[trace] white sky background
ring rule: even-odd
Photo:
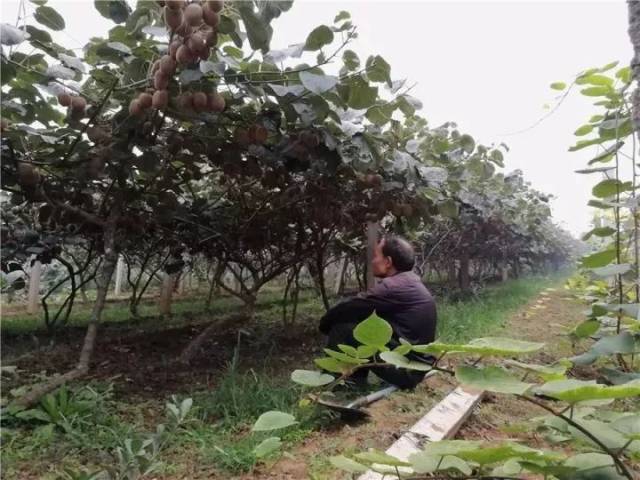
[[[486,144],[505,142],[511,149],[506,158],[506,170],[521,169],[535,188],[558,197],[552,202],[554,219],[576,235],[587,230],[591,213],[586,204],[590,197],[590,189],[600,178],[596,175],[586,176],[573,173],[575,169],[584,168],[594,153],[590,148],[572,153],[566,151],[576,140],[572,132],[597,111],[588,99],[577,94],[570,95],[556,112],[535,128],[519,134],[505,135],[528,128],[548,111],[542,108],[545,103],[552,105],[557,94],[548,87],[552,81],[570,81],[579,71],[618,60],[625,66],[633,54],[627,35],[627,7],[624,1],[594,2],[520,2],[347,1],[343,2],[296,0],[292,9],[274,22],[273,50],[304,41],[308,33],[319,24],[332,24],[334,16],[341,10],[350,11],[360,37],[351,46],[364,61],[369,54],[381,54],[391,66],[392,77],[418,83],[410,93],[424,103],[421,113],[433,127],[454,120],[462,132],[471,134],[478,142]],[[91,36],[102,36],[113,24],[99,15],[89,0],[50,0],[48,4],[62,13],[67,25],[65,33],[56,35],[55,39],[66,45],[83,46]],[[14,23],[19,2],[15,0],[1,0],[0,21]]]

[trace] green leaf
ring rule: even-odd
[[[343,363],[347,363],[356,365],[366,363],[368,362],[364,359],[361,359],[353,357],[342,352],[338,352],[327,348],[325,348],[324,351],[328,356],[333,358]]]
[[[356,109],[365,109],[370,107],[375,104],[378,96],[378,87],[370,87],[368,83],[359,75],[352,78],[349,82],[349,94],[347,102],[349,107]]]
[[[498,445],[484,445],[480,448],[473,450],[459,452],[455,455],[469,461],[475,462],[481,465],[485,465],[505,462],[509,459],[514,458],[524,459],[532,461],[542,461],[546,463],[559,460],[563,458],[562,454],[535,449],[515,443],[510,442],[506,442]]]
[[[367,358],[371,357],[377,353],[380,349],[378,347],[369,345],[362,345],[357,347],[356,352],[357,352],[356,356],[359,358]]]
[[[601,162],[605,163],[612,159],[615,153],[624,145],[624,141],[620,141],[615,144],[607,148],[602,152],[590,160],[587,164],[591,165],[594,163]]]
[[[269,46],[273,32],[271,27],[259,16],[253,11],[253,2],[239,2],[236,4],[243,22],[245,24],[247,36],[251,47],[254,50],[259,50],[265,53],[269,50]]]
[[[351,50],[346,50],[343,54],[343,61],[345,66],[349,71],[353,71],[357,70],[360,66],[360,62],[359,58],[357,54]]]
[[[260,416],[252,427],[252,431],[267,431],[285,428],[298,423],[293,415],[279,411],[269,411],[264,413]]]
[[[604,266],[609,264],[615,259],[617,255],[615,250],[606,250],[582,257],[581,263],[584,268],[595,268]]]
[[[459,141],[460,145],[464,151],[468,154],[472,153],[475,147],[475,141],[472,136],[471,136],[467,134],[463,134],[462,136],[461,134]]]
[[[593,87],[589,87],[581,90],[580,93],[586,96],[605,96],[612,92],[611,87],[607,86],[595,86]]]
[[[131,10],[126,0],[94,0],[94,6],[102,16],[116,23],[124,23],[129,17]]]
[[[543,365],[524,363],[507,359],[505,362],[506,365],[517,367],[525,371],[535,373],[545,380],[549,380],[562,378],[569,367],[571,363],[552,365]]]
[[[572,379],[568,380],[560,380],[548,382],[537,389],[538,392],[553,398],[571,403],[575,403],[590,400],[627,398],[629,397],[640,396],[640,380],[636,380],[625,384],[614,386],[607,386],[598,384],[594,381],[584,381]]]
[[[584,236],[583,234],[582,240],[586,241],[593,235],[600,237],[605,237],[610,236],[616,233],[616,229],[609,227],[597,227],[588,232]]]
[[[348,355],[352,357],[356,357],[360,358],[360,357],[357,352],[357,349],[350,345],[340,344],[339,343],[338,347],[341,351]]]
[[[588,134],[593,130],[594,126],[594,125],[587,124],[580,127],[574,132],[574,135],[579,136],[583,136]]]
[[[321,49],[324,46],[332,43],[334,39],[334,35],[332,31],[327,25],[322,25],[315,28],[308,36],[305,43],[305,50],[313,51]]]
[[[591,352],[592,352],[598,355],[624,354],[632,354],[638,352],[638,345],[633,335],[627,331],[622,331],[620,334],[614,335],[604,337],[597,341],[591,348]]]
[[[347,11],[342,10],[342,11],[339,12],[334,19],[334,23],[337,23],[343,20],[350,19],[351,17],[350,13]]]
[[[318,367],[324,370],[335,373],[343,373],[353,368],[353,365],[338,361],[334,358],[326,357],[325,358],[315,359],[314,362]]]
[[[316,387],[325,385],[330,383],[336,379],[328,374],[316,371],[304,370],[297,369],[292,372],[290,377],[293,382],[303,385],[312,387]]]
[[[439,203],[437,207],[440,214],[446,217],[451,218],[456,218],[458,215],[458,203],[451,199],[448,199]]]
[[[34,14],[34,18],[40,23],[53,30],[58,31],[65,29],[65,22],[62,16],[54,9],[48,6],[40,6],[35,10]]]
[[[550,87],[551,89],[558,90],[560,91],[565,89],[566,87],[566,83],[564,82],[555,82],[550,85]]]
[[[456,370],[455,376],[461,384],[480,390],[485,390],[498,393],[519,394],[524,394],[533,384],[521,382],[520,380],[512,376],[504,370],[495,366],[483,368],[477,368],[464,366],[460,366]]]
[[[576,81],[577,84],[586,84],[600,86],[609,87],[613,85],[613,79],[604,75],[594,74],[590,74],[592,75],[587,75],[579,77]]]
[[[380,354],[380,358],[385,362],[395,366],[399,368],[403,368],[420,371],[428,371],[432,370],[432,366],[425,363],[410,360],[403,355],[397,352],[393,351],[387,351]]]
[[[640,415],[636,414],[630,414],[622,417],[615,421],[611,424],[611,428],[623,434],[626,438],[636,440],[640,440]]]
[[[614,369],[608,368],[604,368],[600,371],[606,379],[613,384],[616,385],[627,383],[634,380],[640,380],[640,373],[632,373],[624,372]]]
[[[411,464],[388,454],[374,449],[369,449],[368,451],[355,454],[354,457],[357,459],[370,464],[374,463],[393,466],[410,466]]]
[[[330,463],[337,468],[346,471],[350,473],[363,473],[367,471],[368,467],[342,455],[334,456],[329,458]]]
[[[542,343],[530,342],[500,337],[487,337],[474,339],[467,344],[447,344],[436,342],[426,345],[418,345],[413,347],[413,350],[420,353],[430,353],[434,354],[451,353],[473,353],[481,355],[488,355],[503,356],[530,353],[540,350],[545,345]]]
[[[391,120],[391,117],[387,116],[383,108],[379,106],[373,106],[367,110],[366,115],[365,113],[366,118],[370,121],[375,125],[379,126],[383,126]]]
[[[571,333],[578,338],[587,338],[594,334],[599,330],[600,326],[600,322],[596,320],[588,320],[583,322],[582,322],[575,327]]]
[[[321,75],[315,74],[304,71],[299,74],[300,81],[308,90],[316,94],[321,94],[332,89],[338,83],[338,78],[334,76],[319,74]]]
[[[386,82],[391,88],[392,84],[390,73],[390,66],[381,56],[377,55],[375,56],[371,56],[367,59],[366,66],[366,74],[369,79],[374,82]]]
[[[280,437],[269,437],[256,446],[253,451],[254,455],[258,458],[263,458],[281,448],[282,444]]]
[[[629,66],[625,66],[617,71],[615,75],[616,77],[626,84],[630,82],[632,77],[631,73],[631,69]]]
[[[598,198],[603,198],[610,197],[614,195],[618,192],[622,192],[625,190],[623,182],[615,179],[605,179],[593,187],[592,192],[593,195]]]
[[[393,331],[391,325],[386,321],[378,316],[374,313],[368,318],[357,325],[354,330],[353,333],[354,338],[363,345],[367,345],[375,347],[383,350],[392,337]]]
[[[408,457],[413,469],[416,473],[430,473],[438,471],[456,470],[465,475],[471,475],[472,470],[468,463],[457,457],[450,455],[445,456],[432,454],[425,451],[412,454]]]
[[[609,277],[623,274],[632,269],[630,264],[612,264],[603,267],[591,269],[592,273],[599,277]]]

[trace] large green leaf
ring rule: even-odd
[[[374,105],[378,97],[378,88],[369,86],[369,84],[359,75],[350,79],[349,84],[349,93],[347,102],[350,107],[356,109],[366,109]]]
[[[324,357],[326,358],[315,359],[314,362],[318,367],[324,370],[335,373],[343,373],[352,369],[354,365],[338,361],[337,359],[328,357]]]
[[[316,74],[304,71],[299,74],[300,82],[310,91],[316,94],[321,94],[332,89],[336,85],[338,81],[337,77],[323,74]]]
[[[562,378],[569,367],[571,366],[569,362],[556,364],[557,365],[543,365],[524,363],[513,360],[506,359],[505,364],[519,368],[525,371],[535,373],[545,380],[550,380]]]
[[[366,72],[367,76],[371,81],[376,82],[385,82],[391,87],[392,83],[390,75],[390,66],[381,56],[377,55],[375,56],[371,56],[367,59],[366,66]]]
[[[257,419],[252,428],[253,431],[268,431],[285,428],[298,423],[293,415],[279,411],[269,411],[264,413]]]
[[[511,375],[501,368],[493,366],[484,368],[478,368],[463,366],[457,368],[455,373],[456,377],[461,384],[480,390],[485,390],[498,393],[519,394],[523,394],[533,386],[533,384],[522,382],[517,378]]]
[[[333,32],[327,25],[322,25],[315,28],[308,36],[305,43],[305,50],[313,51],[318,50],[327,45],[333,42],[334,38]]]
[[[330,383],[336,379],[328,374],[317,371],[304,370],[296,369],[291,374],[291,380],[296,383],[307,386],[316,387],[325,385]]]
[[[616,251],[612,249],[601,251],[593,254],[582,257],[581,262],[582,266],[586,268],[595,268],[602,267],[607,265],[616,259],[617,255]]]
[[[461,458],[470,461],[483,465],[494,464],[500,462],[504,462],[511,458],[517,458],[530,461],[541,461],[548,462],[561,460],[564,456],[557,453],[534,449],[526,446],[511,442],[507,442],[497,445],[483,445],[482,448],[459,452],[455,455]]]
[[[346,363],[357,365],[367,363],[367,359],[358,358],[347,354],[343,352],[340,352],[325,348],[324,351],[328,356],[333,358],[341,362]]]
[[[612,399],[640,396],[640,380],[636,380],[625,384],[614,386],[607,386],[598,384],[594,381],[586,381],[572,379],[568,380],[559,380],[546,383],[536,390],[540,393],[570,403],[575,403],[589,400]]]
[[[590,269],[592,273],[599,277],[609,277],[623,274],[631,270],[631,264],[612,264],[603,267]]]
[[[564,90],[566,87],[566,83],[564,82],[555,82],[551,84],[550,87],[551,88],[555,90]]]
[[[369,449],[368,451],[355,454],[354,457],[358,460],[362,461],[366,463],[374,463],[395,466],[410,466],[410,463],[400,460],[397,458],[386,453],[373,449]]]
[[[124,23],[129,17],[131,10],[126,0],[94,0],[94,6],[102,16],[111,20],[116,23]]]
[[[261,50],[264,54],[269,50],[269,46],[273,32],[272,29],[266,21],[255,13],[253,7],[253,2],[239,2],[236,4],[243,22],[245,24],[247,36],[251,48],[255,50]]]
[[[47,6],[40,6],[35,10],[34,14],[34,18],[40,23],[53,30],[59,31],[65,29],[65,22],[63,18],[56,10],[51,7]]]
[[[545,345],[542,343],[530,342],[500,337],[485,337],[475,339],[466,344],[446,344],[437,342],[427,345],[417,345],[413,347],[414,351],[421,353],[441,354],[446,353],[473,353],[481,355],[485,355],[504,356],[531,353],[539,350]]]
[[[357,325],[354,330],[353,335],[356,340],[364,345],[368,345],[380,349],[384,349],[386,345],[392,338],[393,330],[390,324],[386,321],[378,316],[374,313],[368,318]]]
[[[640,440],[640,414],[630,414],[622,417],[618,419],[611,423],[611,428],[621,433],[629,439]]]
[[[614,196],[618,192],[624,192],[627,188],[626,184],[618,180],[612,179],[605,179],[593,187],[592,192],[593,195],[598,198],[604,198]]]
[[[444,456],[431,454],[425,451],[421,451],[410,455],[409,458],[414,472],[419,473],[430,473],[438,471],[456,470],[465,475],[471,475],[472,471],[470,465],[460,458],[450,455],[446,455]]]
[[[388,351],[380,353],[380,358],[385,362],[395,366],[399,368],[404,368],[413,370],[424,371],[429,371],[433,368],[431,366],[425,363],[410,360],[406,357],[398,352],[392,351]]]
[[[254,455],[258,458],[263,458],[281,448],[282,444],[280,437],[269,437],[256,446],[253,451]]]
[[[353,71],[357,70],[360,66],[360,60],[356,53],[351,50],[345,50],[343,54],[343,61],[345,66],[348,70]]]
[[[634,335],[633,335],[627,331],[622,331],[620,334],[604,337],[599,340],[591,347],[591,351],[597,355],[628,354],[638,353],[640,350],[639,346],[635,339]]]
[[[363,473],[367,471],[368,467],[360,463],[353,460],[342,455],[334,456],[329,458],[330,463],[335,467],[353,474],[358,473]]]

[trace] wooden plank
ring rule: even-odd
[[[421,451],[427,442],[433,442],[452,438],[470,415],[475,407],[481,400],[484,392],[478,392],[466,391],[460,387],[457,387],[427,413],[385,451],[386,453],[404,461],[408,461],[410,455]],[[370,470],[359,476],[358,480],[384,480],[398,479],[396,475],[388,473],[384,475]]]
[[[36,260],[31,267],[29,275],[28,304],[27,302],[27,313],[32,314],[36,314],[39,310],[40,294],[40,287],[42,266],[41,262]]]

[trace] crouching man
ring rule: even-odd
[[[374,276],[381,279],[375,286],[364,293],[334,306],[321,318],[319,330],[328,336],[328,348],[339,351],[338,344],[344,344],[357,347],[359,343],[353,338],[353,330],[357,324],[366,319],[374,312],[389,323],[393,330],[393,338],[387,346],[392,349],[400,344],[399,339],[402,338],[413,344],[425,344],[433,342],[435,338],[437,318],[436,306],[433,297],[417,275],[412,271],[415,263],[415,253],[410,243],[401,237],[391,235],[383,238],[375,248],[371,266]],[[372,368],[372,371],[382,379],[403,389],[413,389],[423,378],[426,372],[388,367]],[[357,383],[366,383],[367,369],[362,369],[355,372],[351,379]],[[420,355],[413,352],[407,357],[414,360],[432,363],[433,357]]]

